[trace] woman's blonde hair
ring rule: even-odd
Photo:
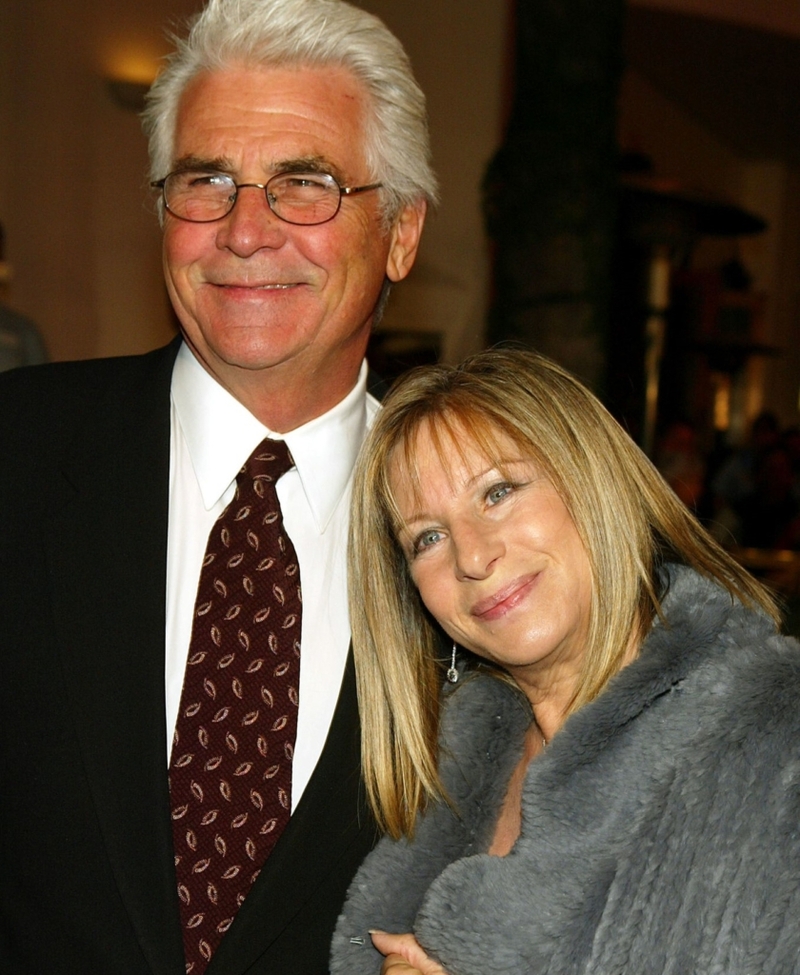
[[[350,607],[362,724],[362,756],[368,795],[381,826],[393,836],[412,835],[416,815],[432,799],[443,798],[436,765],[443,633],[421,603],[396,536],[399,520],[390,475],[393,460],[419,484],[415,461],[415,438],[423,423],[433,432],[434,442],[462,443],[466,434],[501,469],[499,437],[507,438],[540,467],[562,497],[584,545],[591,566],[593,591],[583,667],[568,714],[595,698],[621,666],[632,639],[640,642],[660,610],[658,567],[669,561],[684,563],[720,583],[735,598],[762,609],[778,623],[780,615],[770,595],[715,542],[669,488],[651,463],[590,391],[557,364],[528,350],[496,349],[474,355],[458,367],[424,367],[406,374],[390,392],[366,441],[355,471],[350,549]]]

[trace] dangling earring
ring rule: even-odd
[[[451,662],[450,666],[447,671],[447,680],[452,683],[456,683],[458,681],[459,677],[458,671],[456,667],[456,644],[454,641],[453,644]]]

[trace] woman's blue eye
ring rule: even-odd
[[[506,482],[494,486],[487,491],[486,496],[487,501],[491,504],[496,504],[513,491],[513,486]]]
[[[421,533],[415,540],[414,545],[414,552],[417,553],[434,544],[441,538],[441,532],[435,529],[431,529]]]

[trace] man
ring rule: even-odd
[[[149,975],[326,972],[330,934],[351,876],[375,837],[360,801],[358,729],[345,597],[346,524],[351,467],[376,402],[366,393],[365,347],[388,285],[405,277],[413,264],[428,202],[437,194],[429,163],[424,102],[399,44],[376,19],[338,0],[211,0],[152,91],[147,115],[153,179],[161,195],[166,283],[181,325],[182,340],[147,356],[16,370],[0,378],[2,477],[0,549],[3,650],[0,834],[0,970],[11,975]],[[238,571],[243,595],[208,629],[204,613],[230,586],[211,547],[216,538],[227,543],[240,516],[276,488],[277,499],[242,546],[261,548],[257,567]],[[272,603],[236,622],[264,568],[283,565]],[[297,664],[297,641],[280,631],[301,621],[299,680],[279,691],[268,680]],[[261,700],[232,724],[230,712],[248,679]],[[289,473],[254,474],[249,464],[278,457],[284,439]],[[267,710],[284,691],[296,711],[266,722]],[[250,626],[267,635],[264,653],[253,655]],[[245,753],[244,738],[253,727],[260,755]],[[303,599],[289,614],[283,598],[297,600],[298,565]],[[221,777],[216,765],[235,756],[233,771]],[[197,701],[190,681],[201,673]]]

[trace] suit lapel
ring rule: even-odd
[[[65,473],[74,493],[54,518],[49,556],[53,584],[55,613],[66,685],[81,746],[85,769],[111,866],[140,944],[154,973],[176,975],[184,969],[173,871],[167,777],[164,690],[164,647],[170,420],[169,399],[170,379],[177,343],[168,349],[113,367],[108,393],[76,443]]]

